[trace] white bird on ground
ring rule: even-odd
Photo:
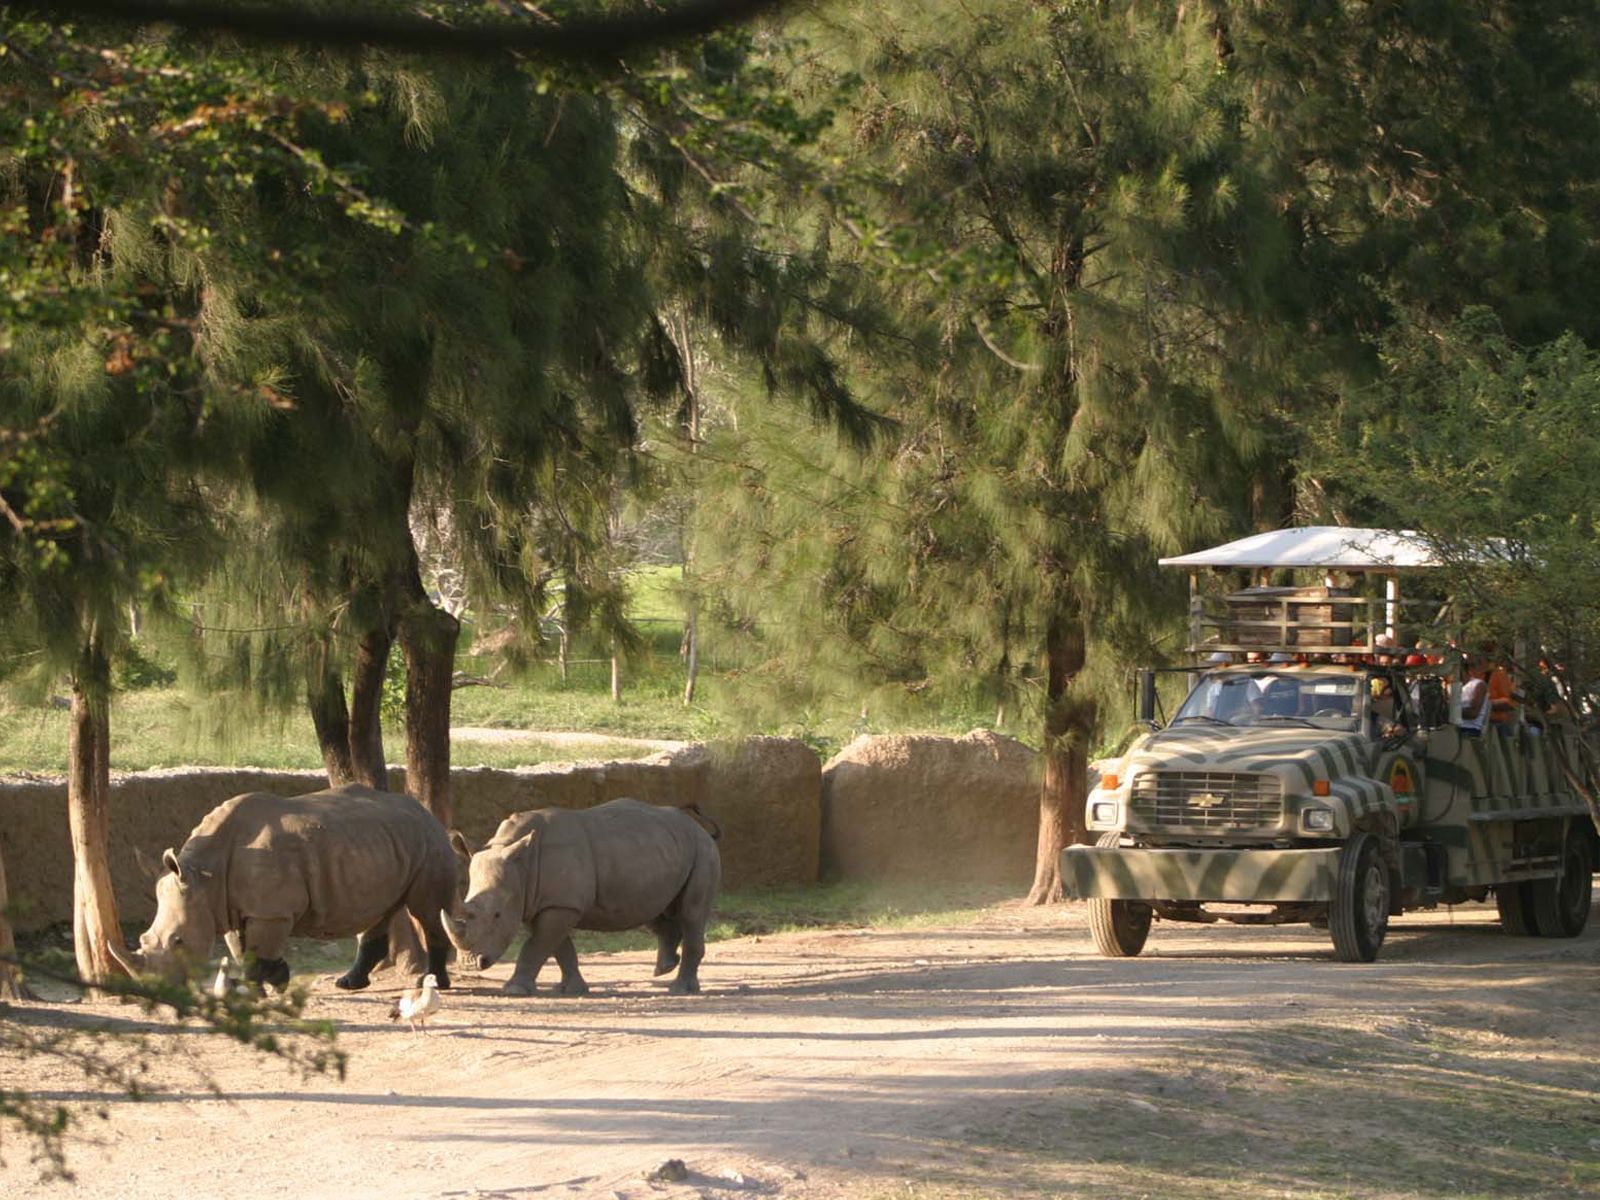
[[[406,1019],[414,1033],[420,1027],[425,1034],[427,1018],[438,1012],[442,1006],[435,975],[428,974],[423,977],[420,989],[409,989],[401,995],[392,1008],[389,1015],[391,1021]]]

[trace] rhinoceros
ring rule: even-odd
[[[248,982],[284,988],[291,974],[283,953],[290,935],[323,938],[359,937],[355,963],[335,984],[349,991],[366,987],[372,970],[388,953],[388,921],[403,907],[420,924],[427,947],[430,973],[446,988],[449,944],[439,920],[441,907],[455,903],[458,865],[444,827],[412,797],[352,786],[292,797],[250,792],[220,803],[196,826],[180,850],[163,852],[164,873],[156,881],[157,913],[135,952],[112,947],[113,956],[132,973],[156,973],[178,980],[208,958],[219,933],[249,960]]]
[[[570,934],[573,929],[617,931],[648,925],[659,938],[654,975],[679,970],[669,990],[677,994],[699,992],[698,969],[704,953],[704,930],[722,873],[712,822],[696,812],[620,798],[586,810],[545,809],[514,814],[502,822],[492,839],[476,854],[457,831],[450,838],[458,855],[470,853],[469,892],[458,913],[441,913],[447,934],[461,952],[477,954],[485,967],[503,955],[521,925],[530,931],[504,992],[519,996],[532,995],[539,970],[553,953],[561,970],[560,994],[577,996],[587,992]]]

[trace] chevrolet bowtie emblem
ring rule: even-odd
[[[1190,806],[1208,809],[1221,805],[1225,802],[1225,797],[1208,792],[1192,795],[1187,802]]]

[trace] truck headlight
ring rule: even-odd
[[[1303,825],[1306,830],[1316,832],[1332,832],[1334,828],[1334,815],[1332,811],[1325,808],[1318,807],[1305,810],[1303,814]]]
[[[1117,821],[1118,805],[1116,801],[1096,801],[1091,806],[1091,821],[1097,825],[1115,825]]]

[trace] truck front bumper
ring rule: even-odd
[[[1062,851],[1060,866],[1065,896],[1075,899],[1176,900],[1242,903],[1293,902],[1323,902],[1331,900],[1340,848],[1282,849],[1196,849],[1173,850],[1072,846]]]

